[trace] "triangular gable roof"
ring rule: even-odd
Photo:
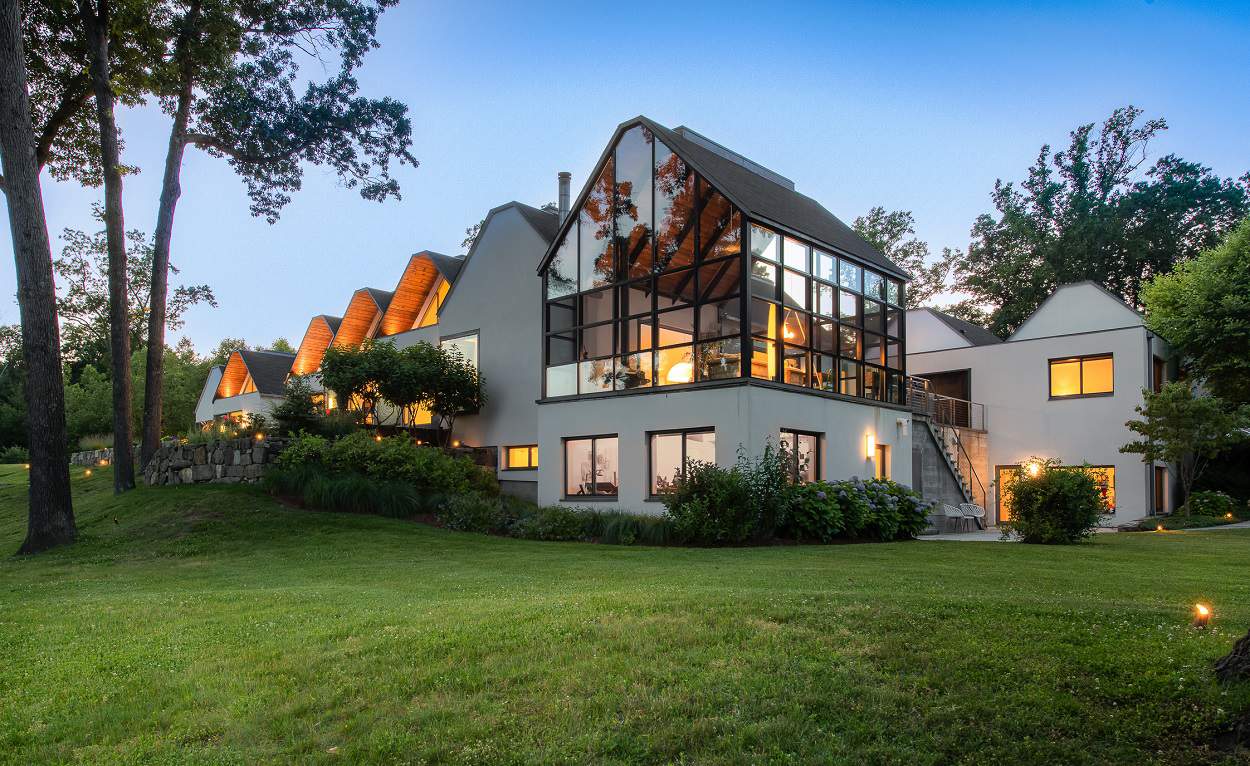
[[[1076,331],[1083,332],[1123,328],[1118,319],[1102,325],[1093,311],[1085,310],[1077,313],[1063,312],[1054,318],[1051,305],[1059,296],[1077,288],[1092,288],[1108,300],[1104,305],[1111,311],[1103,319],[1111,320],[1122,316],[1124,321],[1139,324],[1144,322],[1142,314],[1126,303],[1123,299],[1094,280],[1083,280],[1058,286],[1010,336],[1008,341],[1023,340]],[[1068,327],[1038,327],[1039,322],[1067,325],[1074,321],[1079,323]],[[1059,328],[1064,332],[1054,332]]]
[[[921,307],[921,309],[930,313],[974,346],[989,345],[1002,342],[1002,339],[995,335],[987,329],[981,326],[963,319],[955,317],[930,307]]]
[[[319,315],[312,318],[298,349],[290,370],[291,374],[302,376],[315,372],[319,367],[325,351],[332,342],[342,322],[342,318],[323,315]]]
[[[355,347],[365,340],[376,317],[386,311],[393,296],[392,292],[366,287],[355,291],[347,309],[344,313],[340,326],[332,342],[335,347]]]
[[[453,284],[463,265],[463,259],[429,251],[422,251],[411,256],[390,300],[378,329],[378,336],[389,336],[412,329],[418,315],[428,296],[440,277]]]
[[[283,395],[287,375],[296,356],[288,353],[242,349],[230,355],[214,398],[219,399],[239,395],[249,374],[258,392],[267,395]]]
[[[481,228],[469,251],[461,260],[460,270],[462,274],[478,249],[479,244],[483,239],[481,235],[489,226],[492,219],[498,214],[510,208],[515,208],[522,217],[549,247],[552,243],[560,226],[557,213],[545,211],[514,200],[491,209],[483,220]],[[452,281],[451,288],[445,300],[449,302],[456,289],[456,281]]]
[[[827,249],[849,256],[906,281],[911,277],[816,201],[760,173],[755,172],[642,115],[619,125],[570,210],[577,211],[583,205],[617,143],[625,131],[637,124],[643,125],[746,215],[786,232],[812,240]],[[540,273],[554,255],[559,242],[578,217],[571,214],[559,228],[538,268]]]

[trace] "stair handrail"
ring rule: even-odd
[[[967,462],[967,472],[965,476],[970,477],[969,486],[971,492],[974,487],[974,482],[976,491],[973,496],[978,500],[977,504],[984,509],[986,508],[987,493],[985,487],[978,474],[973,463],[962,442],[958,428],[945,425],[944,429],[949,429],[952,434],[957,451],[956,467],[962,474],[964,469],[962,463]]]
[[[929,380],[921,376],[907,376],[907,403],[910,409],[929,415],[938,424],[944,426],[970,428],[983,431],[987,430],[984,404],[978,402],[934,393]]]

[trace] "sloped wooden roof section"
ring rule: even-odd
[[[439,276],[453,284],[462,266],[463,259],[429,251],[423,251],[412,255],[395,289],[378,329],[378,336],[389,336],[412,329],[428,296],[438,283]]]
[[[354,293],[347,309],[344,313],[341,323],[332,343],[335,347],[348,348],[357,346],[369,336],[369,332],[375,320],[379,315],[384,314],[389,306],[393,293],[372,288],[361,288]]]
[[[330,345],[342,322],[342,318],[323,315],[317,315],[311,320],[295,356],[291,369],[291,374],[301,376],[310,374],[319,369],[324,352]]]
[[[283,395],[285,386],[286,377],[296,355],[285,353],[244,349],[235,352],[230,356],[215,394],[215,399],[229,398],[241,393],[249,373],[257,390],[261,394],[274,395]]]

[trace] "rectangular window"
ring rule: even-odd
[[[1113,393],[1113,357],[1109,354],[1075,357],[1049,360],[1050,399],[1088,396],[1108,395]]]
[[[594,497],[617,497],[619,484],[618,439],[616,435],[566,439],[564,444],[565,452],[565,496],[569,498]]]
[[[657,432],[648,434],[649,444],[649,494],[654,497],[671,493],[680,479],[684,477],[687,466],[692,462],[715,463],[715,434],[712,428],[671,432]]]
[[[1152,358],[1152,390],[1156,393],[1160,392],[1162,388],[1167,382],[1166,369],[1166,361],[1156,356]]]
[[[787,429],[780,429],[780,441],[791,462],[794,481],[801,483],[817,482],[821,477],[820,438],[818,434]]]
[[[443,350],[458,353],[463,359],[471,364],[474,368],[478,370],[478,332],[471,333],[452,338],[442,340],[439,345]]]
[[[538,445],[505,446],[504,453],[504,463],[503,470],[525,470],[538,468]]]

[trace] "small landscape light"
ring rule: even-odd
[[[1204,629],[1208,627],[1211,615],[1211,611],[1210,607],[1202,603],[1195,604],[1195,613],[1193,625],[1197,628]]]
[[[92,470],[89,468],[84,471],[84,477],[89,478],[92,474]]]
[[[1229,512],[1225,514],[1225,518],[1229,520],[1231,520],[1234,518],[1234,514],[1230,512]]]
[[[383,437],[379,434],[375,434],[374,439],[377,442],[381,442]]]
[[[102,459],[98,461],[98,466],[103,467],[107,467],[109,463],[107,459]]]
[[[31,467],[32,466],[28,463],[25,463],[24,466],[25,469],[29,470]]]
[[[259,441],[263,441],[264,437],[264,433],[259,432],[255,434],[255,440],[259,442]]]
[[[461,442],[459,440],[455,440],[451,443],[454,448],[458,448],[461,446]]]
[[[1156,532],[1164,532],[1164,526],[1160,524],[1161,525],[1157,525],[1156,530]]]

